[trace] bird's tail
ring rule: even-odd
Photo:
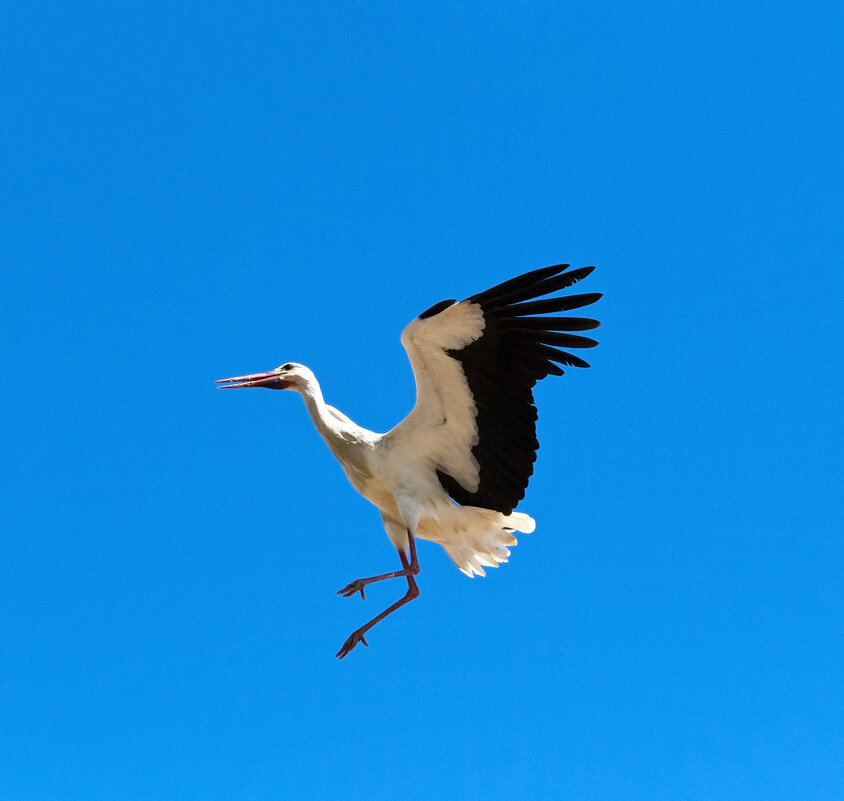
[[[448,541],[441,544],[459,569],[469,577],[485,575],[484,567],[498,567],[499,563],[507,562],[510,554],[509,548],[518,544],[513,532],[530,533],[535,529],[535,521],[526,514],[516,512],[506,515],[490,510],[468,506],[458,507],[460,513],[450,528]]]

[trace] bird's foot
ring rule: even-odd
[[[367,647],[369,646],[364,637],[365,631],[364,629],[358,629],[350,635],[336,655],[337,658],[342,659],[360,642]]]
[[[336,593],[337,594],[347,598],[352,596],[359,592],[363,601],[365,599],[364,587],[369,583],[364,579],[357,579]]]

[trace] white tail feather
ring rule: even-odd
[[[470,578],[476,575],[485,576],[484,567],[498,567],[499,563],[507,562],[510,554],[509,548],[518,544],[512,532],[531,533],[535,528],[535,521],[526,514],[516,512],[509,515],[476,507],[455,507],[455,514],[447,521],[441,519],[436,527],[439,531],[433,531],[423,522],[418,533],[421,537],[439,542],[459,569]]]

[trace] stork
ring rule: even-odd
[[[592,318],[547,316],[588,306],[602,297],[597,293],[542,297],[569,287],[592,273],[594,266],[575,268],[563,263],[529,272],[460,301],[446,300],[436,304],[406,326],[401,336],[416,382],[416,402],[408,417],[383,435],[362,428],[326,402],[312,370],[292,361],[267,372],[221,379],[217,383],[224,389],[261,387],[299,392],[317,429],[355,489],[378,508],[387,534],[398,553],[402,569],[354,580],[336,594],[365,599],[365,588],[373,582],[402,577],[408,582],[405,595],[350,635],[336,655],[342,660],[359,642],[368,647],[365,635],[376,624],[420,594],[415,578],[419,571],[416,538],[439,543],[462,572],[471,578],[507,561],[517,533],[531,533],[536,524],[527,514],[513,511],[525,493],[538,450],[533,385],[547,375],[563,375],[560,365],[589,368],[589,364],[567,349],[595,347],[597,341],[572,332],[594,329],[601,324]]]

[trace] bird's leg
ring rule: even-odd
[[[419,590],[414,578],[419,571],[414,535],[408,530],[408,536],[410,555],[410,559],[399,549],[399,555],[405,570],[368,579],[357,580],[368,582],[392,577],[405,576],[408,583],[407,593],[400,599],[367,623],[352,633],[335,656],[342,659],[360,642],[368,647],[365,637],[366,632],[390,614],[402,606],[419,596]]]
[[[360,591],[361,598],[365,600],[364,588],[369,584],[379,581],[394,578],[415,575],[419,572],[418,563],[416,559],[416,553],[415,540],[408,530],[409,547],[412,554],[412,562],[408,560],[407,556],[401,549],[397,549],[401,561],[403,566],[402,570],[392,572],[370,577],[357,579],[342,589],[336,593],[345,597],[350,597]]]

